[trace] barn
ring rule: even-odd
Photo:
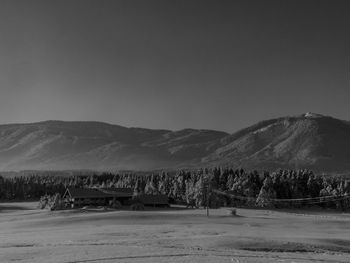
[[[68,187],[64,193],[63,198],[72,208],[85,206],[89,205],[104,206],[108,205],[112,201],[117,200],[122,203],[132,198],[133,193],[132,189],[126,188],[80,188]]]
[[[115,200],[119,201],[122,204],[126,204],[133,196],[133,189],[129,188],[99,188],[99,191],[106,194],[112,195],[114,199]]]
[[[146,194],[140,194],[142,195],[135,196],[133,201],[134,203],[137,202],[141,203],[146,206],[163,207],[169,207],[169,199],[167,195],[158,194],[154,195]]]

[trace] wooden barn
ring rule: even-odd
[[[126,188],[80,188],[68,187],[65,192],[63,196],[67,203],[69,203],[72,208],[85,206],[89,205],[104,206],[108,205],[112,201],[116,200],[123,203],[127,200],[131,199],[133,195],[132,189]]]
[[[163,207],[169,207],[169,199],[167,195],[158,194],[154,195],[147,194],[144,194],[134,197],[134,202],[139,202],[146,206]]]
[[[168,207],[169,203],[168,196],[159,194],[155,195],[144,194],[133,196],[133,190],[130,188],[80,188],[68,187],[64,193],[63,198],[68,205],[73,208],[87,206],[106,206],[118,201],[123,205],[130,205],[134,203],[140,203],[145,206],[164,207]]]
[[[133,189],[129,188],[99,188],[99,192],[100,191],[103,193],[111,195],[114,197],[114,200],[118,200],[121,204],[126,204],[128,200],[130,200],[133,196]]]

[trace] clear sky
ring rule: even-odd
[[[349,1],[265,1],[176,0],[171,1],[131,0],[120,1],[86,0],[0,0],[0,123],[31,122],[53,119],[58,120],[87,120],[102,121],[127,126],[174,129],[190,128],[207,128],[233,132],[261,120],[288,115],[294,115],[309,111],[350,120],[350,8]]]

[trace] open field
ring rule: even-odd
[[[350,262],[350,214],[333,212],[277,211],[246,209],[237,209],[238,216],[234,217],[228,216],[227,209],[211,210],[209,219],[205,215],[205,210],[192,210],[179,207],[159,210],[141,211],[58,211],[36,210],[36,203],[1,203],[0,208],[0,262],[66,263],[81,262],[101,263],[121,262],[269,262]]]

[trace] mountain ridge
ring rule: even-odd
[[[175,131],[164,129],[151,129],[135,127],[128,127],[96,121],[67,121],[51,120],[32,123],[17,123],[0,125],[0,170],[26,170],[109,169],[142,170],[206,167],[215,165],[248,168],[253,169],[304,168],[327,172],[339,172],[350,171],[350,122],[314,113],[307,113],[300,115],[283,117],[262,121],[231,134],[220,131],[205,129],[193,129],[189,128]]]

